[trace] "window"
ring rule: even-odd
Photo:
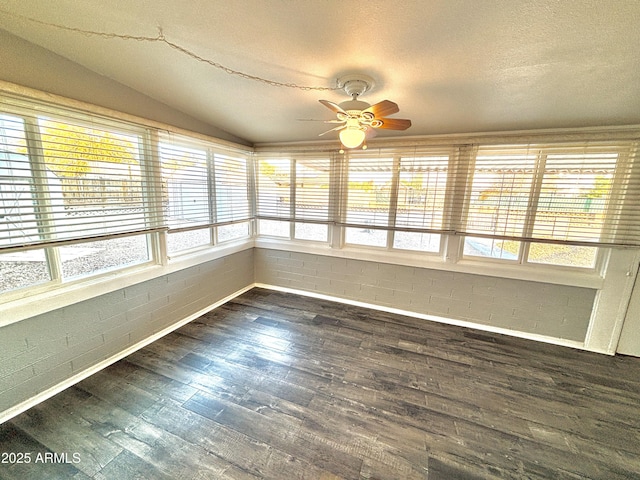
[[[236,158],[215,154],[214,159],[215,188],[216,208],[216,222],[219,223],[231,222],[239,220],[246,220],[250,217],[249,202],[248,179],[246,159]]]
[[[160,157],[162,168],[165,210],[167,222],[170,229],[174,230],[211,224],[211,210],[209,205],[207,152],[203,149],[189,147],[164,141],[159,144]]]
[[[598,247],[567,245],[557,245],[546,243],[532,243],[527,247],[529,248],[527,258],[528,262],[533,263],[574,267],[593,268],[596,263]]]
[[[226,225],[222,225],[217,227],[217,239],[219,243],[248,237],[250,233],[249,232],[249,222],[243,222],[241,223],[234,223]]]
[[[24,120],[19,117],[0,115],[0,222],[1,229],[0,246],[20,245],[24,242],[36,242],[39,237],[36,200],[35,181],[28,154]]]
[[[253,163],[247,151],[211,142],[13,96],[5,93],[0,98],[0,293],[27,287],[56,283],[159,260],[163,239],[171,256],[249,237],[256,221],[258,234],[280,239],[328,243],[339,249],[338,239],[351,246],[381,248],[435,256],[445,250],[456,253],[441,261],[457,261],[457,257],[520,264],[594,268],[600,247],[640,246],[640,163],[636,161],[637,140],[566,142],[542,144],[454,144],[438,146],[394,147],[349,151],[343,155],[326,151],[282,152],[258,152]]]
[[[59,247],[59,251],[62,268],[62,277],[68,279],[80,277],[117,268],[143,263],[150,260],[148,245],[148,239],[143,235],[135,235],[91,242],[86,242]]]
[[[395,222],[396,230],[394,234],[393,247],[398,249],[415,250],[430,252],[439,252],[442,234],[425,231],[442,232],[445,222],[445,215],[449,158],[448,152],[432,152],[432,156],[425,156],[401,157],[400,162]]]
[[[51,277],[48,268],[45,249],[35,249],[24,251],[16,251],[8,253],[0,254],[0,293],[44,283],[50,281]]]
[[[37,285],[78,279],[111,270],[158,261],[164,239],[169,254],[180,253],[222,242],[249,237],[253,213],[248,152],[229,146],[145,127],[10,94],[0,94],[0,293]]]
[[[338,228],[345,244],[436,254],[455,251],[443,261],[457,261],[459,254],[468,259],[480,259],[514,264],[549,265],[564,267],[594,268],[600,247],[640,244],[640,212],[638,196],[640,181],[640,167],[634,162],[636,145],[630,141],[602,142],[481,145],[475,144],[386,148],[351,151],[334,159],[336,167],[329,170],[308,153],[299,160],[280,155],[259,154],[257,195],[259,234],[289,239],[325,239],[325,222]]]
[[[578,153],[568,150],[564,152],[555,150],[545,155],[543,178],[538,199],[533,227],[533,237],[591,242],[599,242],[604,227],[618,159],[618,153],[605,150],[599,152],[585,151]],[[526,260],[533,263],[588,267],[595,266],[597,248],[593,247],[565,244],[531,243]]]
[[[590,268],[595,266],[598,245],[624,240],[624,234],[618,234],[619,226],[630,225],[629,214],[616,217],[614,211],[629,211],[619,201],[623,192],[632,192],[628,145],[594,144],[569,144],[526,147],[479,148],[475,157],[467,207],[464,252],[465,256],[488,257],[529,263]],[[619,196],[613,205],[614,194]]]
[[[394,158],[384,158],[361,156],[354,156],[349,159],[346,217],[345,243],[381,247],[386,247],[390,220],[390,215]]]
[[[488,235],[491,237],[481,237],[469,236],[464,239],[464,255],[496,258],[506,260],[518,260],[522,242],[518,240],[509,240],[508,244],[502,238],[522,238],[525,234],[525,226],[529,208],[529,202],[537,158],[536,153],[526,150],[493,150],[489,148],[480,148],[477,153],[472,173],[473,177],[470,190],[466,223],[466,232],[470,234],[476,233]]]
[[[92,239],[96,237],[130,233],[142,230],[150,230],[162,224],[161,214],[155,211],[145,191],[148,187],[141,159],[141,134],[119,131],[109,127],[86,126],[84,122],[41,117],[38,121],[44,164],[35,166],[35,170],[45,167],[42,174],[46,175],[46,193],[43,208],[48,209],[43,227],[47,231],[44,235],[56,240],[71,239]]]
[[[328,241],[329,199],[330,185],[330,159],[304,159],[295,161],[295,220],[304,220],[295,222],[294,238],[303,240]]]
[[[511,263],[594,268],[600,246],[640,244],[640,214],[636,214],[635,192],[640,191],[640,169],[634,164],[635,148],[633,141],[563,143],[540,145],[483,145],[473,144],[413,147],[412,151],[404,147],[349,152],[334,159],[335,166],[307,153],[301,157],[265,154],[259,156],[257,206],[260,235],[309,240],[326,240],[328,231],[325,225],[336,225],[346,244],[440,254],[446,244],[448,252],[456,251],[460,243],[454,240],[459,235],[465,239],[461,243],[463,257]],[[456,262],[457,254],[446,257]]]
[[[353,155],[349,161],[348,176],[345,239],[346,243],[435,253],[440,252],[447,206],[447,186],[449,171],[449,150],[434,148],[407,155],[381,156],[375,157],[364,154]]]
[[[209,226],[212,222],[212,216],[209,197],[209,175],[206,149],[180,143],[169,136],[159,143],[159,149],[163,182],[163,204],[169,231],[167,241],[167,250],[171,254],[211,244],[211,232]]]
[[[216,208],[217,242],[223,242],[248,237],[249,233],[249,225],[248,221],[251,217],[250,202],[249,178],[246,158],[233,157],[226,155],[214,153],[214,181]]]
[[[283,158],[258,158],[258,167],[256,200],[258,221],[258,230],[261,235],[290,238],[290,220],[293,216],[293,212],[291,200],[291,160]]]
[[[0,114],[0,249],[0,269],[3,273],[2,292],[53,280],[68,279],[150,261],[146,233],[160,229],[161,217],[145,194],[150,185],[142,158],[142,132],[123,124],[95,121],[89,122],[81,115],[41,108],[37,112],[16,108],[16,114]]]
[[[299,154],[295,159],[262,157],[258,159],[257,210],[259,233],[263,235],[324,242],[328,242],[331,181],[331,158],[309,157]]]
[[[168,232],[167,239],[167,250],[170,255],[200,247],[212,244],[211,231],[210,227],[191,230]]]
[[[249,237],[252,214],[248,157],[246,152],[202,140],[143,127],[4,93],[0,98],[0,293],[36,285],[82,278],[110,270],[157,261],[152,252],[162,252],[160,241],[166,238],[168,254],[185,252],[220,242]]]
[[[212,146],[183,137],[174,135],[163,135],[159,146],[163,183],[163,202],[167,224],[169,228],[167,243],[168,253],[173,254],[209,245],[213,242],[212,228],[217,226],[217,241],[222,242],[247,237],[249,233],[248,222],[251,216],[249,200],[249,189],[247,159],[219,153]]]
[[[18,246],[27,241],[37,241],[39,234],[37,227],[35,185],[28,154],[24,119],[10,115],[0,115],[0,248]],[[0,292],[21,288],[46,282],[51,279],[47,263],[45,248],[27,250],[0,254]]]

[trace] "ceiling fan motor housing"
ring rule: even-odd
[[[348,113],[355,112],[359,112],[366,109],[370,107],[370,104],[366,102],[357,100],[351,100],[345,101],[340,103],[339,105],[342,109]]]

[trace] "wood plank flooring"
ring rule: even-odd
[[[0,479],[340,479],[608,479],[640,479],[640,358],[600,355],[268,290],[254,289],[223,306],[0,426]],[[18,455],[29,453],[30,463],[17,463]]]

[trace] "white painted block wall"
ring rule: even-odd
[[[593,289],[407,266],[379,262],[263,248],[252,248],[168,274],[106,294],[14,323],[0,329],[0,348],[4,357],[0,369],[0,413],[7,411],[80,374],[183,320],[256,283],[286,288],[415,313],[462,321],[478,325],[581,343],[585,341],[597,291]]]
[[[262,248],[255,248],[255,282],[264,284],[294,289],[423,314],[449,318],[497,328],[579,342],[584,342],[597,292],[593,289],[430,269],[312,254]]]
[[[175,272],[56,310],[11,324],[0,329],[0,345],[3,361],[0,367],[0,413],[32,398],[157,333],[239,291],[253,283],[253,248]]]

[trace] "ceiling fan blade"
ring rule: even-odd
[[[342,113],[346,114],[346,113],[340,106],[333,102],[325,100],[319,100],[319,102],[326,106],[328,108],[336,113]]]
[[[370,112],[377,118],[385,117],[399,112],[399,108],[397,104],[388,100],[384,100],[364,110],[364,112]]]
[[[378,128],[382,129],[399,130],[405,130],[411,126],[411,120],[406,119],[384,118],[378,118],[383,124]]]
[[[365,139],[368,140],[372,139],[373,138],[377,135],[377,132],[375,128],[371,127],[367,127],[365,133]]]
[[[345,125],[341,125],[339,126],[326,131],[318,135],[321,136],[322,136],[328,133],[346,128],[346,123]]]

